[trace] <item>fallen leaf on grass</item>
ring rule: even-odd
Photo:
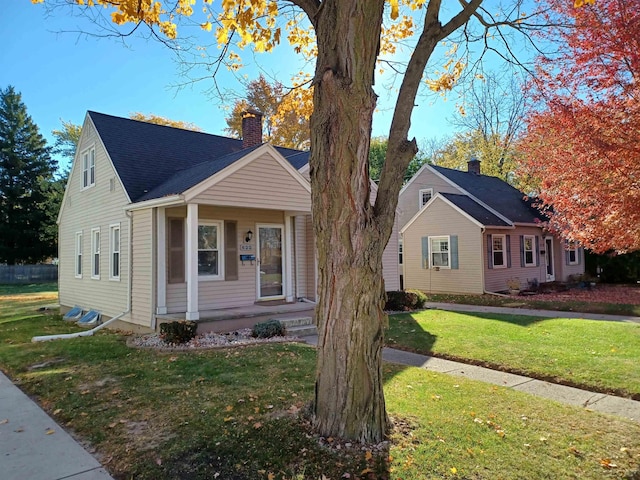
[[[258,429],[262,427],[262,423],[261,422],[257,422],[253,424],[253,428],[256,429]]]
[[[605,469],[610,469],[617,468],[617,465],[614,463],[609,459],[602,459],[601,458],[600,463]]]
[[[55,410],[54,410],[53,414],[56,415],[58,415],[61,411],[62,413],[62,409],[60,408],[59,408]]]
[[[366,461],[370,461],[371,460],[373,456],[371,451],[366,451],[365,456]]]

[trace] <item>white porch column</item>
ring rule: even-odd
[[[186,320],[199,320],[198,293],[198,213],[198,204],[188,204],[187,209],[186,228],[187,232],[186,251],[186,269],[187,291],[187,303]]]
[[[164,207],[157,207],[157,230],[156,234],[157,242],[157,247],[156,251],[157,257],[156,263],[157,267],[157,275],[156,279],[157,297],[156,314],[162,315],[167,313],[166,298],[167,300],[167,275],[166,260],[167,256],[166,247],[166,219]]]
[[[285,212],[284,223],[284,250],[285,266],[284,264],[285,272],[285,279],[284,290],[285,300],[288,302],[294,302],[293,279],[293,263],[294,261],[292,253],[293,235],[292,218],[293,218],[292,214]]]

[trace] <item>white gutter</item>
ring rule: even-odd
[[[118,315],[101,324],[90,330],[86,331],[77,332],[68,334],[63,334],[40,336],[34,336],[31,341],[34,343],[48,341],[50,340],[67,339],[82,337],[87,336],[92,336],[96,332],[114,322],[130,312],[129,311],[125,311]]]
[[[123,208],[125,211],[129,211],[163,206],[181,205],[184,204],[184,199],[183,195],[173,195],[130,204]]]

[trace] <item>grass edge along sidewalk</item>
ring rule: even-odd
[[[560,318],[551,318],[483,312],[484,313],[458,312],[431,309],[418,312],[392,315],[386,335],[387,346],[427,355],[454,360],[593,391],[640,399],[640,372],[637,367],[640,362],[640,324]]]

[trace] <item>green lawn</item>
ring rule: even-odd
[[[387,345],[422,353],[452,358],[576,386],[599,391],[612,392],[640,399],[640,324],[557,318],[548,319],[535,317],[477,313],[459,313],[436,310],[426,310],[412,314],[402,314],[391,316],[387,337]]]
[[[41,303],[50,303],[49,296],[40,294],[0,296],[0,367],[59,422],[90,443],[115,478],[158,479],[221,479],[338,480],[343,478],[412,480],[435,479],[631,479],[640,477],[640,424],[555,403],[504,388],[412,368],[388,365],[384,368],[387,408],[395,426],[388,445],[380,450],[353,448],[326,448],[313,436],[303,413],[313,397],[315,349],[301,344],[266,345],[235,349],[164,353],[127,348],[124,335],[106,331],[91,337],[35,344],[30,342],[32,335],[67,332],[77,327],[63,323],[58,316],[38,314],[34,297],[43,296]]]

